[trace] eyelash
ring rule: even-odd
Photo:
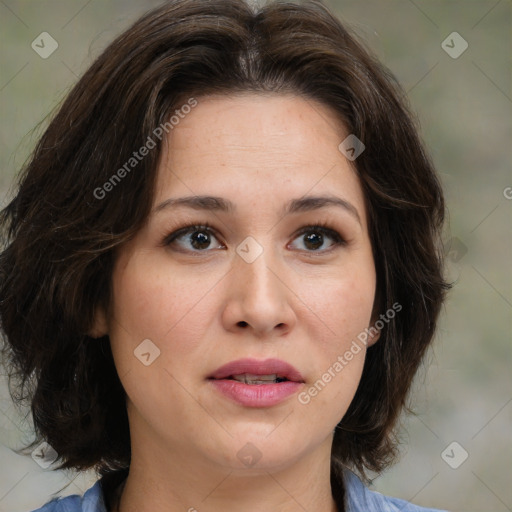
[[[334,242],[329,249],[317,251],[305,251],[313,255],[320,255],[328,253],[335,248],[341,246],[345,246],[347,243],[345,239],[341,236],[339,232],[332,228],[328,222],[322,222],[322,221],[313,225],[309,225],[302,228],[296,235],[294,239],[309,232],[317,231],[323,235],[329,236]],[[169,246],[177,239],[181,236],[194,231],[204,231],[214,235],[217,238],[219,238],[214,227],[207,222],[199,224],[195,223],[189,223],[174,231],[168,235],[166,235],[162,241],[161,246]],[[194,251],[184,250],[188,252],[196,253],[209,252],[208,249],[201,251]]]

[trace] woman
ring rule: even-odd
[[[443,194],[434,169],[420,141],[400,89],[389,72],[318,2],[274,2],[257,11],[240,0],[173,0],[146,14],[112,43],[77,83],[42,137],[20,179],[19,191],[1,215],[6,241],[1,258],[0,312],[11,372],[31,404],[37,434],[57,452],[61,468],[96,469],[102,478],[84,495],[49,502],[41,511],[133,511],[304,510],[313,511],[428,510],[367,490],[365,470],[381,472],[397,454],[394,429],[416,371],[433,338],[440,308],[448,285],[443,278],[439,236],[444,214]]]

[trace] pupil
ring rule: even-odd
[[[206,233],[199,231],[193,232],[192,245],[197,249],[207,248],[210,242],[209,240],[209,236],[204,234]],[[193,242],[198,240],[198,244]],[[201,245],[198,248],[197,245]],[[193,235],[198,235],[196,236]]]
[[[316,249],[321,246],[323,241],[322,239],[322,235],[319,235],[314,233],[312,234],[306,235],[306,245],[308,245],[308,243],[313,243],[315,249]]]

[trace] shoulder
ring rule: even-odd
[[[42,507],[32,512],[107,512],[104,502],[100,481],[97,481],[83,496],[75,495],[54,499]]]
[[[447,511],[421,507],[402,499],[390,497],[374,491],[369,490],[354,473],[345,468],[343,470],[343,478],[345,485],[348,512],[443,512]]]

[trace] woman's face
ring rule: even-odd
[[[376,278],[362,189],[351,165],[337,147],[348,134],[332,112],[323,105],[293,95],[245,95],[197,98],[198,104],[171,129],[160,163],[152,213],[136,237],[121,249],[113,273],[113,300],[106,320],[99,320],[110,336],[115,363],[127,396],[133,452],[171,453],[179,460],[235,469],[281,469],[318,449],[329,454],[333,430],[353,400],[363,367],[365,346],[349,360],[343,357],[363,330],[370,326],[376,286]],[[238,374],[271,375],[266,383],[246,384]],[[256,359],[255,366],[239,364],[218,373],[219,367],[241,359]],[[219,198],[179,204],[170,202],[197,195]],[[310,198],[323,196],[340,201],[336,204]],[[211,226],[182,230],[188,224]],[[267,359],[284,362],[273,367]],[[284,366],[285,362],[296,370],[295,374]]]

